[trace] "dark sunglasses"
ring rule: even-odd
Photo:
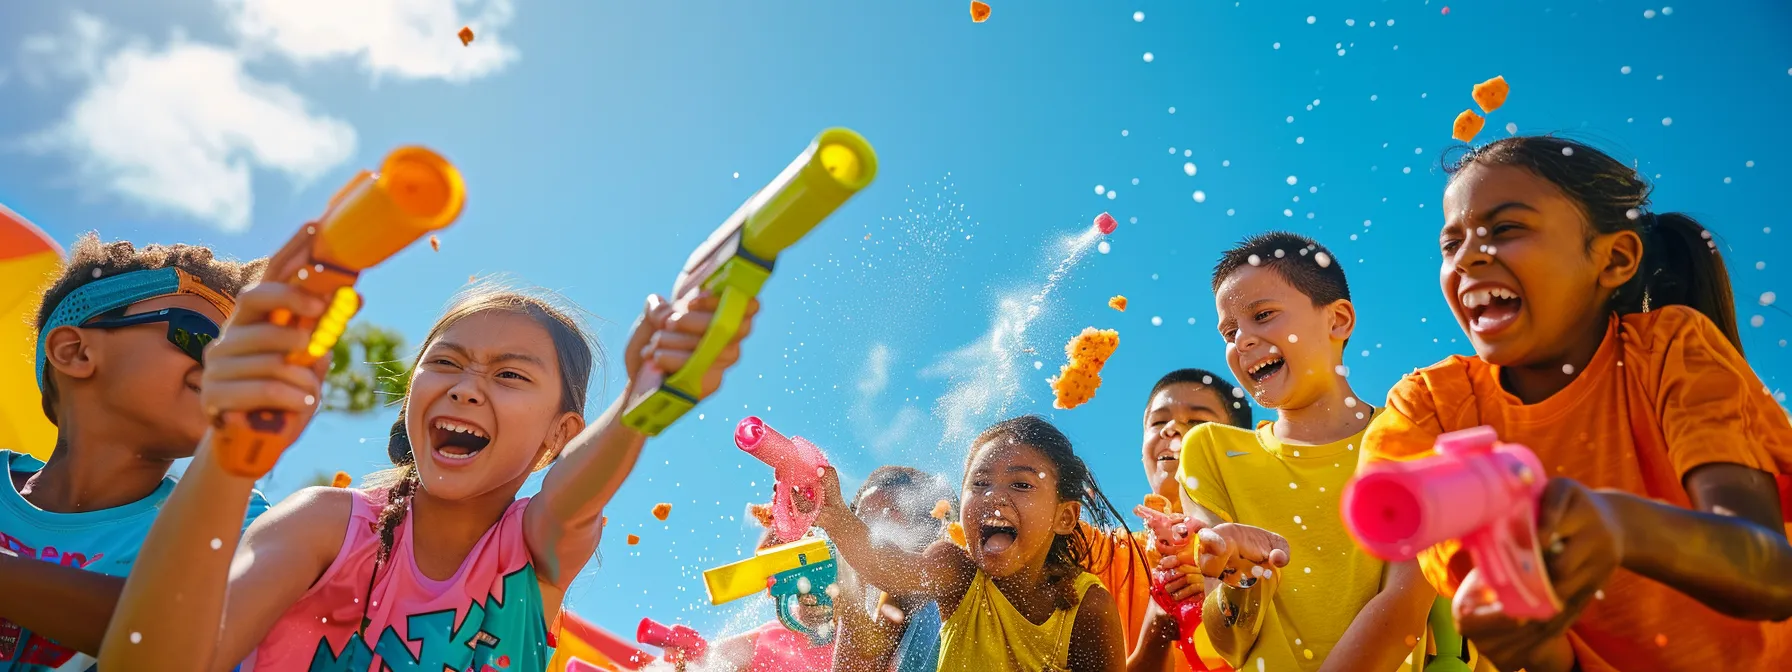
[[[168,323],[166,337],[170,343],[197,362],[204,363],[204,347],[219,336],[221,330],[218,324],[200,313],[182,308],[166,308],[133,315],[98,320],[81,325],[82,328],[111,329],[164,322]]]

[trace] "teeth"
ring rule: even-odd
[[[1272,358],[1252,366],[1248,370],[1248,374],[1254,374],[1266,367],[1272,364],[1282,361],[1280,358]]]
[[[481,438],[489,438],[485,433],[477,428],[447,420],[438,420],[435,424],[437,428],[449,431],[467,434]]]
[[[1469,309],[1490,305],[1494,299],[1513,300],[1519,298],[1516,293],[1508,289],[1496,287],[1492,288],[1475,290],[1463,293],[1461,297],[1461,302],[1464,307]]]

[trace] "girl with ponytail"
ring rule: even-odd
[[[458,296],[424,339],[387,450],[395,468],[370,478],[365,489],[309,488],[277,505],[238,540],[237,528],[252,482],[218,469],[208,438],[158,518],[111,622],[101,656],[103,670],[119,670],[327,670],[541,670],[547,665],[563,594],[597,549],[604,507],[631,471],[647,437],[620,423],[625,397],[619,397],[592,423],[585,422],[586,396],[598,353],[571,311],[537,295],[480,286]],[[282,355],[308,335],[266,322],[275,308],[315,316],[324,306],[282,284],[265,283],[241,294],[237,317],[207,354],[202,402],[213,412],[259,408],[304,409],[319,395],[318,370],[287,365]],[[646,367],[674,371],[687,361],[717,306],[713,297],[693,296],[674,305],[652,296],[630,337],[623,357],[631,380]],[[705,396],[719,386],[722,371],[736,362],[750,319],[704,380]],[[518,499],[517,494],[532,473],[551,465],[537,495]]]
[[[1543,562],[1564,609],[1550,621],[1523,623],[1505,616],[1467,554],[1453,541],[1427,550],[1419,559],[1427,577],[1441,593],[1452,596],[1460,631],[1502,670],[1650,670],[1768,669],[1792,652],[1792,626],[1776,622],[1792,617],[1792,558],[1774,476],[1792,470],[1792,426],[1743,357],[1729,281],[1716,238],[1690,216],[1651,210],[1648,185],[1634,169],[1589,146],[1555,137],[1519,135],[1470,150],[1451,166],[1439,243],[1443,296],[1474,348],[1476,357],[1455,356],[1408,376],[1390,392],[1387,411],[1374,420],[1365,439],[1364,459],[1409,459],[1430,453],[1439,434],[1484,425],[1536,452],[1550,479],[1540,503],[1538,522]]]

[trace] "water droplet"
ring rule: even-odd
[[[1098,252],[1105,255],[1109,253],[1111,249],[1110,243],[1107,241],[1101,241],[1098,245]]]
[[[1346,406],[1351,408],[1355,408],[1358,404],[1357,398],[1351,397],[1347,397],[1345,401]]]
[[[1244,389],[1237,387],[1232,387],[1232,395],[1236,398],[1244,398]]]
[[[1154,61],[1154,55],[1150,52],[1145,52],[1143,55],[1143,62],[1149,63]]]
[[[1324,252],[1319,252],[1314,255],[1315,260],[1321,268],[1329,267],[1331,260],[1330,256]]]
[[[221,549],[222,543],[220,538],[213,538],[210,542],[210,546],[212,550],[217,550]]]
[[[1196,190],[1192,195],[1193,199],[1198,203],[1204,203],[1206,199],[1206,195],[1204,191],[1200,190]]]
[[[1261,256],[1254,254],[1248,256],[1247,261],[1250,265],[1255,266],[1260,266],[1262,262]]]
[[[1144,13],[1141,11],[1134,11],[1133,18],[1135,22],[1142,22],[1145,17]]]
[[[1761,327],[1764,323],[1764,317],[1761,315],[1755,315],[1750,318],[1750,323],[1751,327]]]
[[[1193,162],[1188,162],[1183,165],[1183,170],[1186,175],[1191,177],[1197,174],[1197,167]]]
[[[1674,120],[1670,117],[1665,117],[1661,122],[1663,126],[1671,126]]]
[[[1286,179],[1286,183],[1291,186],[1296,185],[1298,181],[1297,176],[1289,175]]]
[[[1651,19],[1655,17],[1656,11],[1652,9],[1647,9],[1649,10],[1644,10],[1643,15],[1644,19]]]
[[[1630,66],[1626,65],[1621,67],[1620,72],[1625,75],[1631,74],[1632,70]]]
[[[1776,295],[1773,291],[1763,292],[1759,299],[1760,306],[1770,306],[1776,301]]]
[[[1104,185],[1099,184],[1095,186],[1094,190],[1097,195],[1101,195],[1105,193],[1106,189]]]
[[[1106,195],[1109,200],[1114,200],[1117,196],[1117,190],[1109,190]]]
[[[1292,489],[1297,489],[1298,485],[1294,482],[1290,482],[1288,486]]]
[[[1316,21],[1316,16],[1308,16],[1306,19],[1306,23],[1310,25],[1314,24]]]
[[[1298,342],[1298,334],[1289,334],[1288,340],[1290,344]]]

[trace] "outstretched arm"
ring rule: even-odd
[[[65,646],[89,655],[98,655],[104,634],[125,584],[124,579],[42,561],[25,559],[0,552],[0,616]]]
[[[1693,508],[1689,510],[1618,492],[1600,491],[1623,529],[1622,564],[1625,568],[1669,586],[1726,615],[1749,620],[1782,621],[1792,616],[1792,545],[1788,545],[1776,484],[1771,474],[1737,464],[1715,463],[1693,468],[1684,479]]]
[[[1395,670],[1412,652],[1419,637],[1423,635],[1430,608],[1436,597],[1435,590],[1426,582],[1416,560],[1386,564],[1386,579],[1381,589],[1354,618],[1344,635],[1334,647],[1321,668],[1321,672],[1344,670]]]
[[[940,601],[942,614],[949,615],[948,606],[956,604],[975,576],[975,569],[965,552],[947,540],[936,541],[921,553],[910,552],[893,540],[873,542],[868,526],[849,509],[842,497],[837,471],[831,466],[825,468],[820,489],[822,499],[816,525],[825,531],[843,559],[857,572],[861,581],[899,598],[922,597]],[[794,497],[804,506],[814,506],[799,493]]]
[[[1281,569],[1289,560],[1287,542],[1278,535],[1250,526],[1222,522],[1218,515],[1194,502],[1185,489],[1182,495],[1183,510],[1203,526],[1197,533],[1197,540],[1185,553],[1194,557],[1166,556],[1161,567],[1184,571],[1186,578],[1165,585],[1177,600],[1187,599],[1205,590],[1202,614],[1202,624],[1217,652],[1234,667],[1239,667],[1254,646],[1281,579]],[[1252,571],[1265,564],[1266,572]]]
[[[559,430],[574,435],[544,479],[541,490],[532,500],[525,514],[525,536],[541,581],[565,590],[594,553],[601,535],[602,511],[635,467],[647,437],[620,422],[630,393],[626,390],[593,424],[579,428],[575,418]],[[674,307],[655,296],[649,297],[643,317],[636,324],[624,353],[631,383],[644,364],[662,371],[676,371],[687,362],[713,317],[719,300],[709,295],[696,295]],[[704,397],[713,393],[720,385],[722,372],[739,360],[741,339],[749,333],[758,302],[751,303],[736,338],[723,350],[703,382]]]

